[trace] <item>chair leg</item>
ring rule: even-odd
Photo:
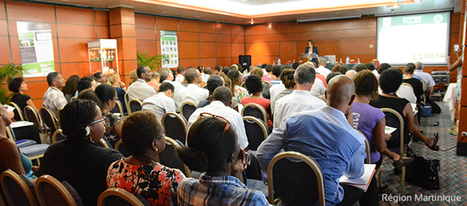
[[[402,185],[401,190],[401,195],[404,195],[405,185],[406,169],[405,165],[403,168],[402,166],[402,170],[401,185]]]

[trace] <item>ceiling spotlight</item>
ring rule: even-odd
[[[254,23],[253,19],[252,18],[250,23],[253,25]]]
[[[270,28],[272,28],[272,23],[269,23],[268,26]]]

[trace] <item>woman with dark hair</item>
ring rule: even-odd
[[[405,68],[405,78],[404,76],[403,82],[409,83],[412,87],[417,98],[417,104],[420,104],[423,93],[423,87],[422,83],[419,79],[413,78],[414,74],[415,66],[416,65],[412,63],[408,63]]]
[[[115,145],[118,140],[120,140],[121,133],[122,127],[122,122],[120,118],[110,112],[115,106],[118,100],[117,95],[115,88],[108,84],[102,84],[97,86],[94,92],[99,99],[99,107],[101,108],[102,114],[105,118],[105,125],[106,129],[104,134],[104,138],[113,146]]]
[[[132,155],[130,157],[119,160],[111,164],[108,170],[107,177],[107,186],[121,188],[133,193],[138,194],[145,198],[152,205],[171,205],[171,203],[176,203],[176,196],[179,183],[186,177],[180,170],[170,168],[160,164],[156,160],[157,155],[165,149],[165,140],[163,127],[154,113],[147,111],[134,112],[124,120],[122,131],[122,137],[123,143]]]
[[[249,93],[249,97],[244,97],[241,102],[243,106],[244,106],[249,103],[255,103],[260,105],[264,108],[268,115],[268,123],[267,121],[268,128],[273,125],[272,124],[272,120],[270,119],[271,115],[270,100],[266,99],[262,97],[262,91],[263,89],[262,84],[261,77],[255,74],[249,75],[245,82],[245,85]]]
[[[387,149],[386,142],[391,137],[389,134],[385,134],[386,119],[384,114],[381,110],[369,105],[370,100],[376,96],[378,91],[378,81],[373,73],[368,70],[363,70],[354,77],[355,89],[356,97],[351,109],[353,116],[353,127],[363,133],[367,139],[370,145],[370,157],[372,164],[376,164],[379,169],[383,159],[380,153],[383,153],[391,158],[394,162],[394,166],[399,168],[410,163],[414,159],[406,157],[402,160],[400,155]]]
[[[405,125],[404,137],[407,144],[409,140],[408,133],[410,133],[416,138],[424,142],[427,147],[436,151],[440,149],[437,145],[439,137],[436,131],[433,138],[429,138],[423,135],[415,124],[414,119],[414,115],[412,107],[409,101],[401,98],[396,95],[396,92],[402,83],[402,73],[396,69],[392,68],[384,71],[381,75],[379,79],[380,87],[382,89],[382,93],[380,93],[376,99],[370,101],[370,105],[377,108],[390,108],[395,110],[403,117]],[[400,148],[400,138],[397,132],[393,132],[391,139],[387,141],[387,148]],[[388,122],[389,126],[397,127],[396,124],[392,125]]]
[[[188,206],[201,205],[269,205],[265,197],[261,192],[249,189],[238,179],[242,179],[242,173],[249,161],[247,153],[243,150],[237,142],[237,137],[235,132],[226,119],[219,117],[206,117],[200,119],[193,124],[190,129],[187,138],[187,145],[177,152],[178,157],[192,170],[196,171],[203,172],[199,180],[191,178],[184,179],[180,184],[178,190],[178,205]]]
[[[41,163],[38,175],[48,174],[56,178],[60,181],[67,181],[75,188],[83,201],[84,205],[97,205],[97,201],[100,194],[107,189],[106,182],[107,171],[111,163],[124,157],[118,151],[108,148],[104,148],[95,144],[101,139],[105,131],[104,120],[100,109],[94,101],[78,99],[67,104],[59,114],[60,124],[66,138],[65,140],[51,145],[45,153]]]
[[[78,89],[78,83],[80,79],[81,78],[77,75],[71,75],[67,80],[64,87],[62,88],[62,92],[63,92],[68,103],[70,101],[73,96],[75,96],[76,92]]]
[[[21,78],[15,78],[11,80],[8,86],[9,90],[14,93],[14,94],[10,101],[16,103],[20,108],[22,112],[26,106],[30,106],[37,110],[32,100],[29,96],[24,94],[24,92],[28,90],[27,84],[26,83],[23,78],[19,77]]]
[[[241,74],[238,69],[231,69],[228,73],[227,75],[231,81],[231,89],[233,96],[237,98],[238,102],[241,102],[244,97],[248,97],[248,91],[244,88],[239,85],[242,83],[242,79]]]

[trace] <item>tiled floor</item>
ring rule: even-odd
[[[442,109],[442,114],[426,118],[421,118],[420,129],[428,136],[432,136],[433,132],[438,131],[440,138],[438,144],[440,147],[440,151],[432,151],[425,146],[422,142],[413,142],[411,148],[418,156],[422,156],[426,159],[436,158],[440,160],[441,167],[439,172],[440,186],[440,190],[427,190],[406,182],[405,197],[400,197],[400,199],[404,198],[408,199],[412,197],[412,201],[402,202],[403,205],[467,205],[467,157],[456,155],[456,151],[457,137],[449,134],[448,131],[451,127],[453,123],[449,118],[448,109],[442,102],[438,102]],[[387,184],[400,194],[400,176],[394,175],[392,163],[386,156],[383,161],[383,185]],[[416,196],[424,195],[429,196],[433,195],[442,196],[460,196],[461,201],[415,201]],[[434,126],[434,122],[439,122],[439,126]]]

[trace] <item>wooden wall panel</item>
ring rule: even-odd
[[[200,43],[200,57],[203,58],[216,58],[217,52],[216,43]]]
[[[217,64],[217,59],[215,58],[206,58],[204,59],[200,59],[200,65],[203,65],[205,67],[210,67],[213,71],[214,69],[214,68]]]
[[[155,30],[155,17],[153,16],[143,15],[139,15],[135,14],[135,28],[137,28],[150,29]]]
[[[340,49],[340,41],[338,40],[322,40],[316,43],[321,46],[319,46],[318,49],[319,53],[321,56],[328,55],[334,55],[339,53]],[[299,48],[301,53],[304,53],[305,51],[306,46],[306,41],[305,44]]]
[[[136,50],[141,53],[145,51],[147,52],[148,56],[153,56],[157,55],[157,48],[158,48],[155,41],[145,40],[138,40],[137,38],[136,43]]]
[[[72,24],[89,25],[93,25],[94,27],[95,21],[94,14],[94,10],[88,9],[84,9],[71,7],[61,6],[56,6],[56,9],[57,23],[66,24]]]
[[[216,42],[216,34],[200,33],[199,34],[199,41],[202,42]]]
[[[180,58],[199,58],[199,43],[197,42],[179,42],[179,46],[178,44],[179,50],[179,54]]]
[[[219,23],[216,23],[216,29],[217,27],[216,32],[219,34],[227,34],[231,35],[232,34],[231,27],[232,29],[232,25]]]
[[[139,40],[150,40],[154,41],[156,38],[156,31],[153,29],[146,29],[136,28],[135,34],[135,38]]]
[[[7,13],[9,21],[15,20],[20,21],[48,22],[53,23],[55,22],[54,6],[50,5],[41,4],[35,3],[31,3],[12,1],[7,1],[6,4],[7,4],[6,8],[8,12]]]
[[[199,32],[202,33],[216,33],[216,23],[206,22],[199,22]]]
[[[220,57],[232,57],[232,45],[229,43],[217,43],[217,56]]]
[[[234,61],[232,60],[233,58],[234,57],[230,58],[224,58],[218,57],[217,60],[217,64],[220,65],[224,66],[228,66],[230,67],[231,63],[232,65]],[[238,62],[238,57],[237,57],[235,62]]]
[[[156,29],[159,30],[165,30],[178,31],[178,19],[165,17],[157,17],[156,15],[155,19],[156,17],[155,23],[156,21]]]
[[[99,26],[108,26],[109,24],[108,11],[96,10],[94,10],[96,18],[96,25]]]
[[[61,38],[85,38],[92,39],[96,38],[96,34],[95,32],[96,30],[94,26],[80,25],[62,24],[58,24],[57,27],[58,32]]]
[[[5,10],[4,4],[4,0],[0,0],[0,19],[6,19]]]
[[[7,31],[7,27],[6,20],[0,20],[0,36],[6,36],[8,35]]]
[[[10,48],[9,44],[8,37],[2,36],[0,36],[0,54],[3,54],[1,55],[0,56],[0,65],[2,65],[10,63],[10,52],[9,48]],[[2,29],[1,26],[0,29]]]
[[[179,19],[179,30],[181,31],[198,32],[199,32],[198,21],[189,20]]]
[[[180,59],[180,65],[181,65],[185,68],[186,68],[190,66],[192,66],[196,68],[196,67],[200,66],[200,59],[196,58],[197,59]]]
[[[199,33],[195,32],[179,32],[178,35],[179,36],[178,39],[179,41],[194,42],[199,42]]]
[[[288,60],[289,61],[292,62],[294,60],[298,60],[296,56],[295,57],[295,53],[297,49],[297,43],[294,41],[290,41],[292,42],[280,42],[280,54],[281,62],[282,64],[286,64]]]

